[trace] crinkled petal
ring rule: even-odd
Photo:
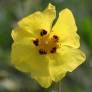
[[[83,52],[78,49],[73,48],[66,46],[61,47],[63,48],[57,49],[57,53],[52,56],[53,57],[50,56],[51,61],[50,62],[50,68],[52,79],[55,81],[57,81],[63,78],[68,71],[71,72],[75,69],[81,64],[85,61],[85,56]]]
[[[15,43],[16,42],[23,40],[21,39],[28,38],[33,39],[35,37],[32,35],[32,31],[27,30],[27,28],[23,28],[17,25],[12,31],[11,35]]]
[[[33,75],[33,77],[42,87],[47,88],[51,85],[52,81],[50,77],[50,76],[38,77],[34,77]]]
[[[78,34],[74,32],[70,31],[70,32],[65,31],[61,33],[61,37],[60,42],[62,45],[63,46],[67,46],[65,45],[70,46],[74,48],[79,48],[80,46],[80,38]]]
[[[42,12],[38,11],[24,18],[20,21],[19,22],[18,24],[19,26],[24,28],[25,27],[31,31],[32,31],[34,36],[39,36],[41,31],[44,29],[48,31],[49,32],[51,30],[52,24],[56,16],[56,13],[55,6],[54,6],[51,4],[49,4],[47,8]]]
[[[12,47],[11,58],[12,64],[16,65],[15,66],[15,67],[24,72],[27,72],[32,74],[32,76],[39,76],[37,77],[42,76],[49,76],[49,61],[47,57],[45,56],[41,56],[38,52],[37,46],[36,48],[34,45],[33,43],[32,45],[32,40],[30,39],[23,39],[23,40],[13,43]]]
[[[75,23],[74,17],[72,13],[69,9],[65,9],[59,13],[59,17],[57,21],[52,30],[52,34],[51,32],[52,35],[55,34],[59,36],[59,40],[60,40],[62,45],[64,45],[71,46],[75,48],[79,48],[80,44],[79,39],[80,39],[77,33],[76,34],[77,28],[77,27]]]
[[[65,76],[66,70],[62,68],[62,66],[61,65],[65,62],[61,62],[61,55],[59,54],[55,54],[48,56],[50,57],[49,61],[50,59],[50,72],[52,80],[57,82],[58,81],[60,80]]]

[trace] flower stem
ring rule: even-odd
[[[51,92],[61,92],[61,81],[57,83],[55,83],[53,84],[51,90]]]
[[[58,92],[61,92],[61,80],[58,84]]]

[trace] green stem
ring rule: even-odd
[[[61,92],[61,81],[57,83],[55,83],[53,84],[51,90],[51,92]]]
[[[58,84],[58,92],[61,92],[61,80]]]

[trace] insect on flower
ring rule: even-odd
[[[16,27],[12,30],[12,34],[11,34],[14,41],[12,47],[11,57],[12,63],[13,64],[17,67],[16,68],[24,72],[31,74],[32,78],[36,80],[42,87],[48,88],[54,80],[54,82],[56,82],[60,80],[65,76],[67,72],[71,72],[75,69],[81,64],[85,61],[85,54],[79,49],[80,45],[80,39],[77,33],[77,26],[76,26],[74,17],[71,11],[72,10],[67,9],[67,8],[61,11],[57,20],[53,27],[52,26],[54,20],[56,16],[56,13],[55,6],[51,4],[49,4],[47,8],[43,11],[42,12],[38,11],[24,18],[17,23],[18,27]]]

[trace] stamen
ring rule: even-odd
[[[47,52],[45,50],[41,49],[39,49],[39,53],[42,55],[47,54]]]
[[[36,46],[40,45],[39,44],[39,39],[34,40],[33,42],[35,45]]]
[[[58,36],[57,35],[53,35],[50,37],[48,37],[50,36],[45,34],[47,34],[47,31],[45,30],[41,30],[43,31],[39,34],[44,37],[41,37],[37,39],[33,40],[34,45],[37,46],[38,46],[39,50],[38,48],[38,53],[41,55],[45,55],[51,53],[55,53],[58,47],[58,41],[57,43],[58,39]],[[45,37],[44,35],[45,35],[46,35]]]
[[[47,31],[45,30],[41,30],[43,31],[39,34],[42,36],[46,35],[47,33]]]
[[[56,52],[56,47],[53,47],[51,51],[49,52],[54,53]]]

